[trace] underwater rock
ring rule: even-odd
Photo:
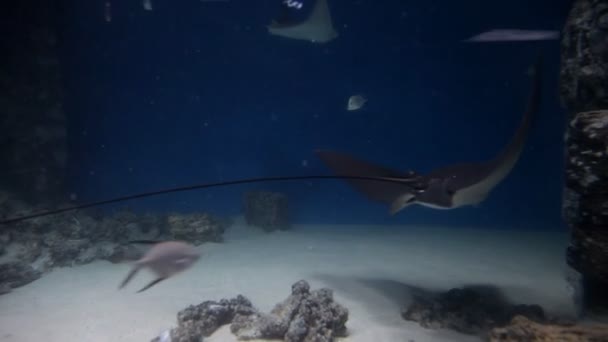
[[[168,341],[167,334],[171,341],[201,341],[203,337],[209,336],[223,325],[231,323],[230,330],[240,340],[265,339],[277,339],[289,342],[328,342],[333,341],[335,337],[345,336],[348,317],[348,310],[334,301],[332,291],[326,288],[310,291],[309,285],[306,281],[302,280],[292,285],[292,294],[281,303],[277,304],[270,314],[261,313],[256,310],[248,299],[241,295],[229,300],[223,299],[218,302],[214,301],[207,301],[195,306],[190,306],[178,313],[178,327],[151,340],[155,342]]]
[[[270,314],[257,313],[252,315],[242,316],[237,316],[231,326],[231,330],[239,340],[264,339],[282,339],[283,341],[294,342],[333,341],[335,337],[346,336],[346,323],[348,319],[348,310],[333,300],[333,291],[326,288],[310,291],[310,286],[306,281],[300,280],[292,286],[292,294],[281,303],[277,304]]]
[[[101,254],[100,258],[108,261],[112,263],[119,263],[139,260],[144,254],[142,250],[132,245],[120,245],[108,243],[108,245],[102,247]]]
[[[608,108],[608,87],[606,81],[608,77],[608,14],[607,10],[608,4],[605,0],[576,0],[570,12],[563,30],[561,45],[560,91],[562,103],[572,113],[576,113],[595,109]]]
[[[70,239],[68,240],[53,240],[49,245],[49,247],[54,266],[58,267],[73,266],[79,264],[84,264],[92,261],[97,258],[94,256],[90,258],[80,256],[87,250],[91,244],[89,240],[85,239]]]
[[[568,128],[569,132],[566,138],[567,149],[565,166],[566,180],[566,192],[571,194],[568,201],[564,203],[564,208],[569,215],[565,217],[571,230],[571,240],[567,250],[567,259],[569,264],[583,275],[583,305],[590,310],[608,310],[608,294],[605,290],[608,286],[608,175],[606,171],[608,167],[608,110],[599,110],[579,113],[575,115]]]
[[[608,189],[607,163],[608,142],[608,2],[604,0],[575,0],[564,28],[561,49],[560,89],[562,102],[568,111],[568,125],[566,129],[566,155],[565,186],[563,200],[563,215],[571,231],[571,242],[567,252],[568,264],[582,274],[583,301],[586,311],[608,311],[608,294],[605,290],[608,286]]]
[[[454,288],[433,298],[428,298],[421,296],[415,296],[412,304],[402,311],[402,317],[406,320],[418,322],[422,326],[426,328],[437,329],[443,328],[452,329],[467,334],[479,335],[485,333],[491,328],[508,324],[514,316],[519,315],[525,316],[536,321],[545,322],[544,310],[539,305],[510,305],[495,288],[468,287],[466,288]]]
[[[169,335],[172,342],[179,341],[201,341],[203,337],[209,336],[219,328],[231,322],[238,316],[245,316],[254,314],[256,311],[249,300],[240,294],[235,298],[227,300],[223,299],[218,302],[214,301],[206,301],[198,305],[192,305],[178,313],[177,317],[178,323],[178,327],[170,330]],[[151,341],[156,342],[164,341],[160,335]]]
[[[489,341],[494,342],[517,342],[521,341],[532,342],[557,341],[567,342],[594,341],[608,341],[608,325],[604,324],[590,324],[586,325],[564,324],[543,324],[532,321],[522,316],[515,316],[508,326],[499,328],[492,329],[489,334]]]
[[[17,260],[28,263],[34,262],[42,254],[44,247],[41,241],[41,237],[31,234],[22,234],[18,235],[13,233],[12,241],[7,246],[5,250],[6,258]]]
[[[210,214],[205,213],[203,214],[190,214],[186,215],[180,214],[173,214],[169,215],[168,220],[169,231],[172,239],[187,241],[195,245],[199,245],[205,242],[223,242],[223,234],[228,226],[226,222]]]
[[[0,263],[19,261],[29,266],[40,275],[54,267],[68,267],[85,264],[101,259],[116,263],[140,259],[144,252],[136,246],[127,243],[131,240],[164,240],[169,239],[168,235],[162,237],[161,232],[167,225],[166,216],[145,214],[141,216],[125,210],[106,216],[98,215],[92,216],[85,211],[37,218],[16,223],[6,226],[0,236]],[[0,212],[15,215],[21,215],[40,210],[4,192],[0,192]],[[13,287],[24,285],[28,282],[13,282]],[[3,285],[0,292],[7,292],[7,287]]]
[[[244,205],[245,217],[247,224],[259,227],[266,231],[285,230],[289,229],[290,225],[289,220],[288,201],[286,195],[280,193],[259,191],[245,193],[244,198]]]
[[[144,250],[129,242],[142,240],[153,241],[163,241],[173,239],[182,239],[198,244],[209,241],[220,242],[226,227],[226,222],[209,214],[173,215],[137,214],[128,210],[122,210],[107,216],[99,215],[84,211],[56,215],[23,221],[7,226],[0,234],[0,262],[19,261],[32,267],[36,272],[43,273],[55,267],[68,267],[85,264],[101,259],[114,263],[138,260],[143,254]],[[0,192],[0,214],[22,215],[39,210],[5,192]],[[0,292],[6,292],[9,288],[1,284]],[[28,282],[14,282],[14,287]]]
[[[140,215],[128,210],[121,210],[108,217],[102,217],[99,229],[102,232],[107,232],[100,239],[118,242],[126,242],[132,240],[162,240],[168,238],[168,224],[166,215],[154,215],[149,213]]]
[[[36,270],[31,266],[24,262],[12,261],[8,262],[0,263],[0,294],[8,293],[12,289],[25,285],[41,277],[41,272]]]

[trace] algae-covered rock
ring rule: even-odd
[[[199,245],[205,242],[219,242],[223,241],[223,234],[228,226],[226,222],[210,214],[205,213],[203,214],[175,214],[169,215],[168,219],[169,233],[173,239],[187,241],[195,245]]]

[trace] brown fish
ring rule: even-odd
[[[137,292],[142,292],[162,281],[178,273],[187,269],[195,263],[200,257],[200,253],[194,245],[179,241],[167,241],[161,242],[155,245],[139,260],[134,263],[133,267],[127,276],[120,285],[119,289],[122,289],[135,275],[142,268],[147,267],[151,269],[158,277]]]

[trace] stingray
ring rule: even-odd
[[[200,254],[194,246],[184,242],[178,241],[166,241],[155,244],[142,258],[135,262],[131,270],[121,284],[119,288],[120,289],[127,285],[132,278],[136,275],[139,270],[146,267],[150,269],[156,274],[157,278],[136,292],[140,293],[144,291],[164,280],[189,268],[200,258]]]
[[[531,70],[532,85],[526,110],[518,128],[508,145],[496,156],[489,160],[481,162],[465,162],[438,168],[426,174],[419,174],[413,171],[402,172],[364,161],[343,153],[333,151],[321,150],[316,151],[319,158],[339,176],[349,176],[353,175],[382,177],[387,180],[403,180],[403,184],[355,179],[347,179],[348,183],[371,200],[388,204],[393,215],[412,204],[416,204],[436,209],[451,209],[467,206],[475,206],[484,201],[490,192],[510,173],[520,156],[526,139],[533,116],[539,111],[541,81],[540,68],[540,58]]]
[[[253,183],[307,180],[346,180],[370,199],[390,204],[394,213],[413,203],[444,209],[450,209],[469,204],[480,203],[487,195],[509,172],[519,158],[532,116],[538,111],[540,96],[540,58],[532,70],[533,85],[527,109],[521,124],[511,143],[495,158],[487,162],[458,164],[438,169],[426,175],[420,175],[413,171],[401,172],[356,159],[345,154],[328,151],[317,151],[318,156],[338,175],[271,176],[239,179],[190,185],[139,193],[40,211],[9,217],[0,217],[0,225],[7,225],[54,215],[121,202],[173,193]]]
[[[316,43],[326,43],[336,38],[339,34],[334,29],[327,0],[316,0],[313,8],[309,16],[303,22],[294,22],[288,19],[279,19],[274,21],[267,27],[270,34],[298,40],[305,40]]]

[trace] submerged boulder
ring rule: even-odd
[[[30,265],[26,263],[17,261],[6,262],[0,263],[0,294],[4,294],[9,292],[13,289],[27,284],[41,277],[42,272],[35,269]]]
[[[564,27],[561,49],[560,87],[561,99],[568,113],[566,133],[565,183],[563,201],[563,215],[571,231],[571,242],[567,253],[569,265],[582,274],[583,302],[586,310],[608,311],[608,259],[608,176],[607,172],[608,164],[606,156],[608,152],[608,3],[604,0],[575,0]]]
[[[205,337],[209,336],[223,325],[230,324],[236,316],[255,314],[256,311],[249,300],[243,296],[240,295],[232,299],[223,299],[219,301],[206,301],[196,305],[192,305],[179,312],[177,316],[178,326],[170,330],[166,333],[153,339],[152,342],[162,342],[166,340],[166,336],[170,337],[170,341],[196,341],[200,341]]]
[[[431,298],[420,296],[414,297],[413,303],[402,311],[402,317],[406,320],[418,322],[422,327],[436,329],[445,328],[455,330],[467,334],[481,335],[486,333],[492,328],[508,324],[512,318],[518,315],[525,316],[535,321],[545,322],[545,315],[543,309],[537,305],[513,305],[508,303],[497,289],[489,287],[472,287],[470,288],[455,288]]]
[[[244,199],[244,204],[245,218],[248,225],[259,227],[266,231],[285,230],[289,229],[290,225],[289,220],[289,210],[287,196],[281,193],[261,191],[245,192]]]
[[[306,281],[302,280],[292,285],[292,294],[282,302],[276,305],[274,309],[268,314],[262,313],[256,310],[248,299],[241,295],[229,300],[223,299],[218,302],[214,301],[207,301],[195,306],[190,306],[178,313],[178,327],[172,329],[151,340],[155,342],[172,341],[200,341],[205,337],[209,336],[223,325],[230,324],[230,330],[240,340],[273,339],[291,342],[331,342],[337,337],[346,335],[346,323],[348,319],[348,310],[334,301],[332,291],[326,288],[310,291],[310,286]]]
[[[24,285],[36,279],[54,267],[70,267],[89,263],[98,260],[106,260],[115,263],[137,260],[143,255],[144,250],[140,246],[129,243],[137,240],[158,241],[177,239],[191,241],[196,244],[212,241],[217,242],[221,241],[227,222],[207,214],[170,215],[138,214],[124,209],[108,215],[94,214],[85,211],[40,217],[6,226],[0,234],[0,271],[8,273],[0,275],[0,294],[7,293],[13,288]],[[27,203],[8,194],[0,192],[0,217],[23,215],[41,210],[28,205]]]
[[[333,291],[326,288],[310,291],[310,286],[306,281],[302,280],[292,285],[292,294],[282,302],[276,305],[274,309],[268,314],[259,313],[252,315],[239,317],[231,324],[231,331],[241,340],[264,339],[279,339],[285,341],[296,342],[331,341],[336,337],[346,336],[346,323],[348,319],[348,310],[333,300]]]
[[[197,214],[175,214],[169,215],[168,219],[169,233],[172,239],[187,241],[195,245],[199,245],[205,242],[223,242],[223,235],[227,227],[227,223],[219,218],[207,213]]]
[[[489,341],[494,342],[518,342],[522,341],[531,342],[559,341],[563,342],[600,341],[608,341],[608,325],[604,324],[581,325],[569,324],[543,324],[532,321],[522,316],[515,316],[508,326],[499,328],[492,329],[488,336]]]

